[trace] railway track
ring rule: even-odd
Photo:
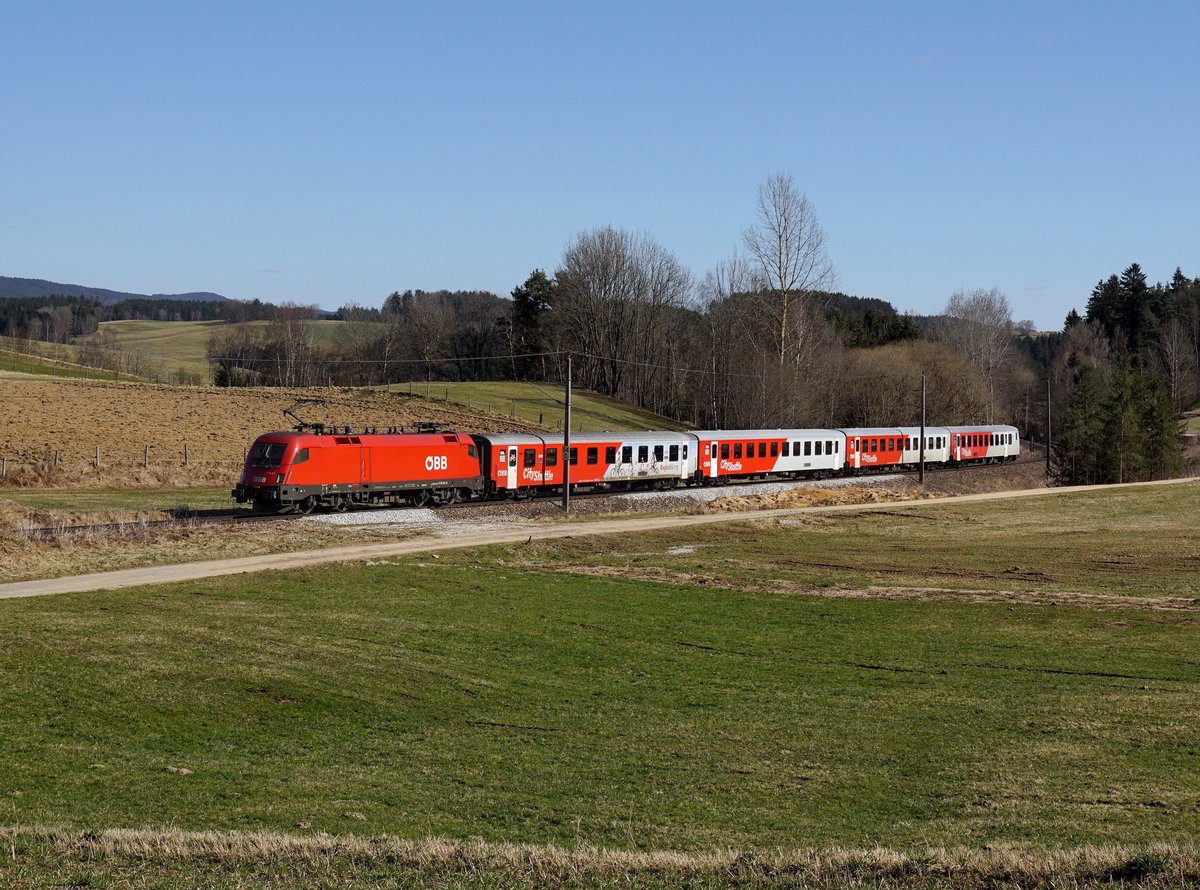
[[[21,534],[28,540],[43,541],[91,535],[111,535],[134,536],[159,530],[209,525],[288,521],[309,517],[296,513],[262,513],[242,508],[184,511],[168,519],[135,521],[99,524],[50,526],[22,530]],[[660,491],[572,491],[572,500],[585,499],[623,498],[631,494],[668,496],[673,493],[685,492],[687,487]],[[458,515],[515,503],[509,499],[465,502],[437,507],[439,513]],[[1044,458],[1030,456],[1004,464],[927,468],[930,473],[966,470],[995,470],[1035,463],[1044,463]],[[749,479],[715,487],[733,494],[740,487],[748,485],[791,482],[800,480],[777,480]],[[886,476],[916,475],[901,470],[892,474],[874,473],[856,477],[835,477],[851,483],[856,480],[868,481]],[[408,509],[394,505],[379,505],[358,508],[352,512],[368,513],[372,511],[392,509]],[[545,494],[523,500],[518,503],[551,502],[560,496]]]

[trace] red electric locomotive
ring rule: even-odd
[[[247,454],[242,479],[231,492],[238,503],[251,502],[257,510],[310,512],[319,507],[342,511],[356,504],[446,504],[477,495],[484,485],[478,447],[467,434],[454,432],[418,433],[354,433],[349,427],[338,430],[311,432],[273,432],[258,437]]]

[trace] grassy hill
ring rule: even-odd
[[[265,866],[253,855],[193,854],[203,868],[270,869],[270,875],[320,867],[321,886],[349,886],[365,878],[383,886],[421,866],[411,858],[288,860],[287,844],[332,835],[464,838],[631,851],[747,851],[700,883],[680,859],[654,872],[649,886],[811,886],[787,869],[755,871],[782,850],[815,849],[809,859],[849,847],[909,850],[909,862],[945,861],[936,887],[1077,886],[1075,866],[1096,881],[1164,874],[1200,832],[1200,727],[1190,718],[1200,686],[1195,650],[1198,587],[1195,540],[1175,519],[1196,512],[1198,487],[1177,484],[1001,503],[924,505],[893,514],[852,514],[795,525],[759,524],[639,535],[635,540],[580,535],[560,541],[91,594],[0,601],[0,734],[8,822],[79,833],[112,827],[289,832]],[[1090,867],[1062,854],[1053,883],[1004,875],[960,885],[953,856],[1071,850],[1105,844]],[[506,878],[505,865],[480,856],[464,886],[538,886]],[[0,860],[0,881],[41,874],[19,852],[36,845],[28,834]],[[632,886],[617,863],[582,886]],[[553,856],[543,845],[526,856]]]
[[[395,392],[409,392],[435,399],[442,399],[472,407],[489,409],[530,423],[561,430],[564,411],[562,387],[551,384],[507,381],[446,383],[417,381],[394,384],[383,388]],[[686,426],[662,416],[587,390],[574,388],[572,395],[572,430],[585,432],[647,430],[683,430]]]
[[[178,367],[198,376],[201,382],[211,382],[211,373],[207,357],[208,342],[214,331],[230,323],[221,321],[178,322],[125,320],[100,323],[100,330],[115,337],[115,348],[123,352],[134,353],[144,357],[150,362],[172,369]],[[313,320],[305,322],[322,339],[336,337],[344,322]],[[262,328],[268,325],[267,321],[248,322],[251,328]]]

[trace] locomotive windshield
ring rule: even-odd
[[[248,456],[248,466],[255,469],[271,469],[279,467],[287,446],[283,443],[257,443],[252,446]]]

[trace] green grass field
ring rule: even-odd
[[[1195,537],[1174,528],[1200,504],[1193,484],[964,505],[943,505],[621,538],[581,536],[556,542],[138,589],[0,602],[0,784],[9,823],[92,831],[116,827],[344,833],[688,851],[855,847],[1055,850],[1089,844],[1190,844],[1200,831],[1200,728],[1193,717],[1200,681],[1195,634],[1200,615],[1200,553]],[[377,876],[413,873],[385,857],[365,872]],[[503,875],[484,873],[473,886],[506,886]],[[26,837],[20,842],[36,862],[45,842]],[[651,885],[698,886],[660,874]],[[0,855],[1,881],[17,867]]]
[[[562,429],[564,392],[561,386],[511,381],[471,382],[428,382],[416,381],[393,384],[385,389],[455,402],[475,408],[489,409],[533,423],[539,423],[552,429]],[[587,390],[576,388],[572,394],[572,430],[586,432],[642,430],[683,430],[685,426],[662,416]]]

